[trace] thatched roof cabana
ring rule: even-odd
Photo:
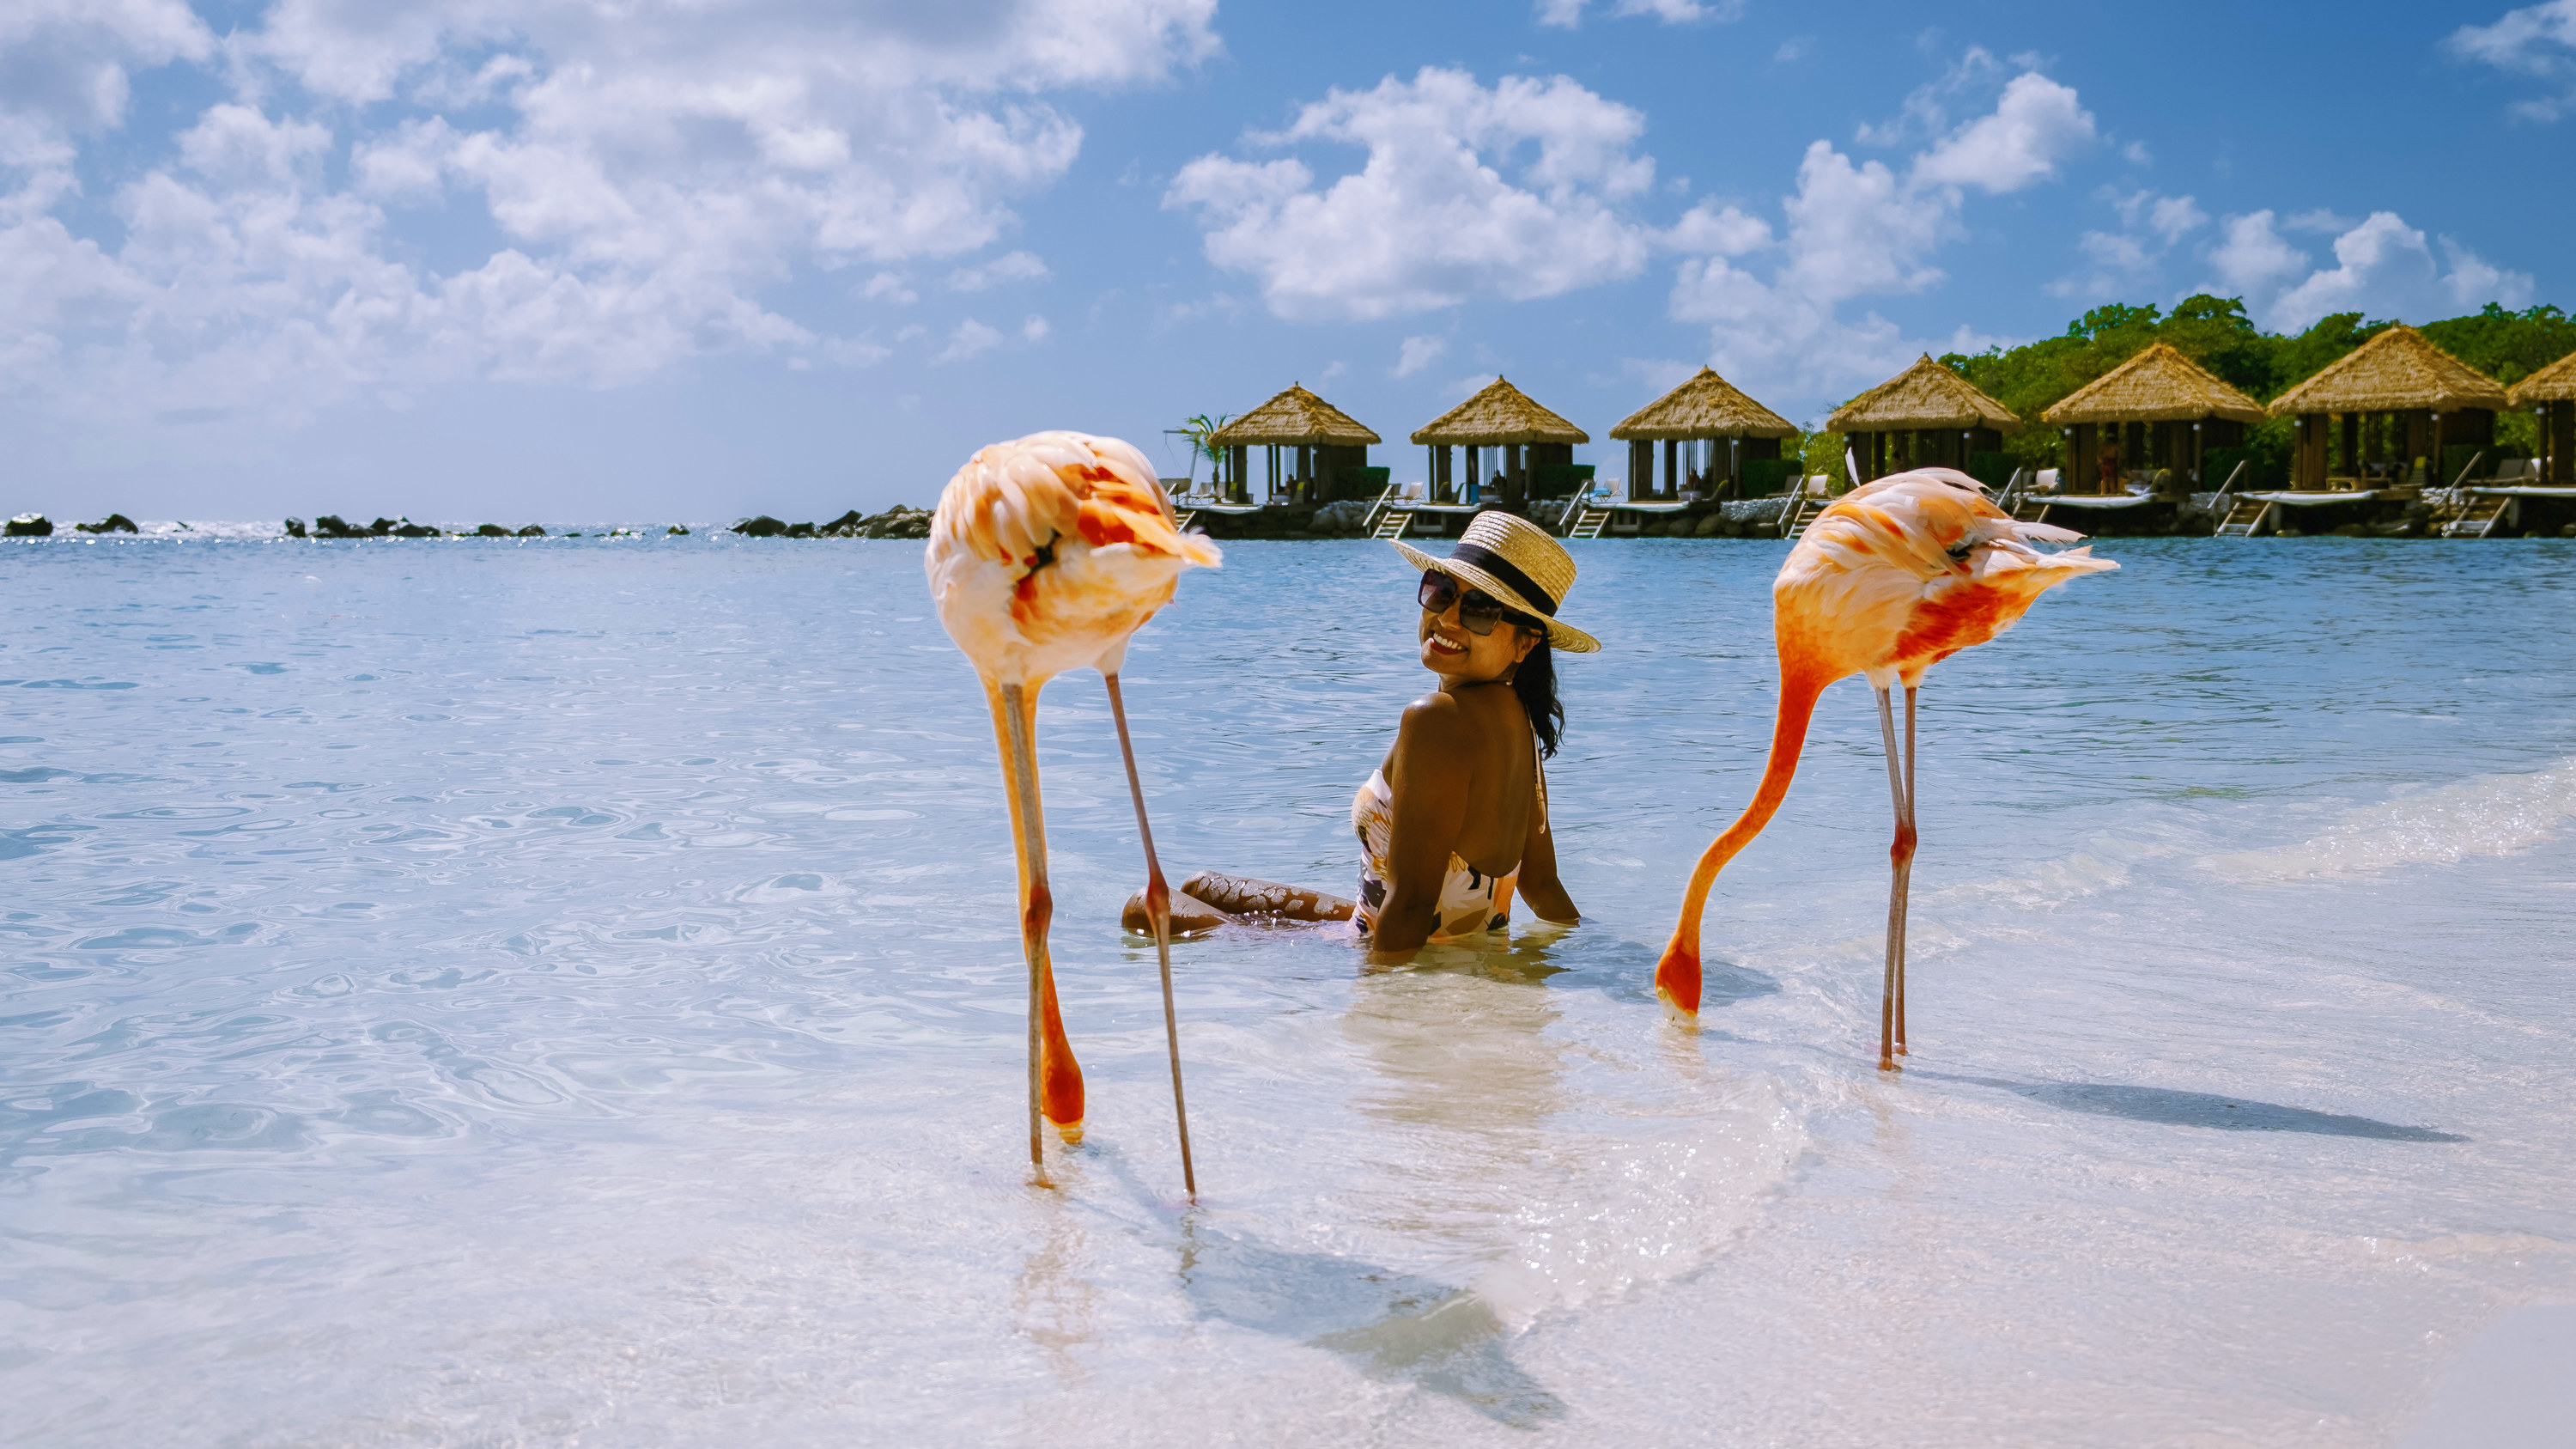
[[[2245,426],[2263,421],[2264,409],[2251,398],[2204,369],[2169,344],[2156,343],[2042,413],[2042,422],[2065,429],[2068,441],[2064,480],[2070,490],[2092,480],[2102,494],[2117,493],[2123,458],[2153,476],[2168,475],[2176,493],[2188,491],[2185,483],[2202,483],[2206,449],[2241,445]]]
[[[2002,435],[2020,431],[2024,424],[2008,408],[1926,354],[1905,371],[1847,403],[1828,418],[1827,431],[1844,434],[1913,431],[1986,429]]]
[[[2398,323],[2290,389],[2269,406],[2270,415],[2298,418],[2293,464],[2294,488],[2346,491],[2370,488],[2373,478],[2395,481],[2414,458],[2424,458],[2437,473],[2443,469],[2445,446],[2492,446],[2494,413],[2510,405],[2503,387],[2440,349],[2413,328]],[[2341,422],[2339,452],[2331,423]]]
[[[1267,501],[1330,502],[1337,496],[1355,497],[1369,487],[1383,487],[1383,477],[1358,472],[1369,468],[1367,448],[1382,441],[1379,435],[1301,385],[1293,385],[1213,433],[1212,443],[1224,450],[1218,488],[1238,503],[1250,503],[1248,452],[1255,445],[1266,449]],[[1283,461],[1282,448],[1293,450]]]
[[[1536,469],[1571,466],[1573,445],[1589,443],[1589,434],[1499,378],[1411,435],[1412,442],[1428,447],[1430,501],[1449,505],[1477,501],[1489,478],[1509,504],[1516,505],[1533,496],[1531,488]],[[1452,448],[1466,448],[1467,467],[1463,495],[1452,468]],[[1483,449],[1497,449],[1490,475],[1484,467]],[[1562,481],[1566,475],[1551,473],[1547,481]]]
[[[1705,365],[1696,374],[1612,428],[1609,437],[1629,443],[1627,495],[1631,500],[1676,500],[1687,490],[1722,496],[1740,490],[1746,461],[1779,458],[1780,440],[1796,436],[1800,429],[1732,385]],[[1662,443],[1663,467],[1660,483],[1655,476],[1655,443]]]
[[[1293,446],[1368,446],[1382,442],[1379,435],[1301,385],[1293,385],[1259,406],[1231,420],[1213,436],[1219,446],[1248,445]]]
[[[1797,435],[1800,429],[1732,385],[1709,367],[1703,366],[1698,373],[1612,428],[1608,436],[1618,440],[1668,441],[1726,437],[1788,438]]]
[[[2020,431],[2024,424],[2008,408],[1926,354],[1908,369],[1836,410],[1827,421],[1827,431],[1856,438],[1855,465],[1863,482],[1910,467],[1945,466],[1967,471],[1974,454],[1999,452],[2002,435]]]
[[[1543,443],[1569,445],[1589,443],[1589,434],[1531,399],[1501,377],[1411,435],[1413,443],[1436,446],[1507,446]]]
[[[2507,391],[2510,407],[2526,408],[2541,415],[2541,483],[2546,486],[2576,486],[2576,353],[2570,353],[2519,382]]]
[[[2204,369],[2169,344],[2160,341],[2043,412],[2042,422],[2052,425],[2184,421],[2218,417],[2245,424],[2261,423],[2266,415],[2261,404]]]
[[[2397,323],[2279,396],[2268,409],[2272,417],[2323,414],[2389,413],[2420,409],[2440,413],[2477,409],[2491,412],[2509,407],[2505,388],[2440,349],[2414,328]]]

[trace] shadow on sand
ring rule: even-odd
[[[1563,1403],[1509,1358],[1504,1324],[1473,1291],[1331,1255],[1283,1251],[1185,1223],[1179,1272],[1184,1291],[1202,1315],[1342,1354],[1373,1379],[1407,1383],[1456,1399],[1493,1421],[1531,1429],[1563,1413]]]
[[[2019,1081],[1951,1076],[1917,1070],[1906,1074],[1996,1088],[2066,1110],[2163,1124],[2233,1131],[2281,1131],[2404,1142],[2453,1143],[2471,1140],[2463,1135],[2258,1101],[2135,1085]]]

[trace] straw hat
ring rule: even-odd
[[[1570,652],[1596,652],[1602,647],[1596,638],[1553,618],[1577,572],[1569,553],[1541,528],[1515,515],[1490,509],[1474,516],[1448,559],[1438,559],[1400,541],[1393,541],[1394,548],[1418,569],[1443,573],[1527,615],[1543,619],[1551,646]]]

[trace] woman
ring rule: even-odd
[[[1359,900],[1207,871],[1184,881],[1171,906],[1175,934],[1201,933],[1240,916],[1314,922],[1353,920],[1377,964],[1402,964],[1426,943],[1472,936],[1505,926],[1515,892],[1544,920],[1572,926],[1580,915],[1558,878],[1541,761],[1556,750],[1564,722],[1552,670],[1555,651],[1595,652],[1598,640],[1553,618],[1577,572],[1569,554],[1539,527],[1504,512],[1478,513],[1448,559],[1436,559],[1399,541],[1394,546],[1420,570],[1418,637],[1421,663],[1440,678],[1437,690],[1405,709],[1394,746],[1354,799],[1352,823],[1362,845]],[[1130,930],[1151,931],[1140,894],[1128,902],[1122,921]]]

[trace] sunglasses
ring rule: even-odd
[[[1436,570],[1423,573],[1418,592],[1419,605],[1425,612],[1437,615],[1444,614],[1455,604],[1460,624],[1469,632],[1480,637],[1488,636],[1500,625],[1506,622],[1533,629],[1540,627],[1525,615],[1478,591],[1462,587],[1453,577]]]

